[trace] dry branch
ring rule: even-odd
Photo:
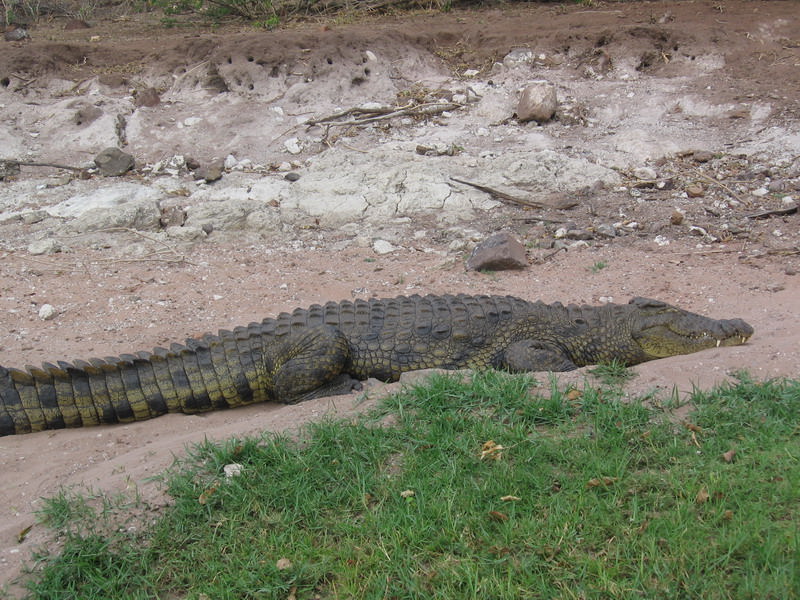
[[[501,200],[515,204],[533,208],[550,208],[548,205],[530,200],[517,197],[484,185],[479,184],[456,178],[451,176],[450,179],[459,183],[465,184],[475,188]]]
[[[389,119],[401,116],[428,116],[441,113],[450,110],[455,110],[462,107],[462,104],[451,102],[433,102],[421,104],[411,104],[404,106],[385,106],[372,108],[366,107],[353,107],[328,116],[317,119],[311,119],[305,123],[309,126],[319,125],[338,126],[345,126],[360,125]],[[353,117],[346,120],[339,120],[347,117]]]

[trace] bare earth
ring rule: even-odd
[[[605,116],[613,108],[593,92],[605,55],[618,64],[635,64],[642,75],[630,89],[653,106],[673,106],[659,80],[702,102],[668,111],[674,121],[642,119],[630,125],[624,104],[616,111],[614,133],[658,145],[661,127],[686,127],[682,144],[645,157],[673,191],[643,188],[644,199],[629,193],[636,180],[624,167],[622,188],[595,191],[569,211],[548,211],[556,225],[543,224],[522,208],[501,205],[461,225],[484,234],[510,229],[529,245],[529,269],[485,274],[465,271],[463,252],[453,252],[451,235],[429,215],[413,215],[369,229],[373,237],[393,235],[394,252],[378,255],[369,244],[353,242],[354,233],[310,222],[265,235],[213,236],[195,245],[155,241],[131,231],[71,240],[69,252],[33,257],[24,248],[42,230],[21,221],[0,222],[0,364],[17,367],[48,361],[113,355],[160,346],[209,331],[227,329],[314,302],[418,293],[512,294],[529,299],[594,304],[646,295],[713,317],[746,319],[757,331],[749,344],[639,365],[629,393],[705,388],[744,368],[757,378],[796,376],[800,357],[800,238],[797,212],[752,218],[755,212],[790,208],[800,195],[800,20],[794,2],[746,2],[726,0],[719,3],[629,3],[588,7],[529,6],[497,10],[378,18],[347,25],[311,23],[268,34],[240,26],[211,31],[162,28],[153,16],[97,22],[91,30],[67,32],[59,20],[32,29],[30,42],[4,44],[0,76],[7,88],[18,74],[35,87],[55,78],[83,81],[98,74],[123,73],[134,62],[169,73],[196,61],[201,52],[238,58],[256,53],[271,54],[277,62],[328,56],[348,44],[367,48],[374,43],[438,54],[457,74],[474,67],[483,79],[491,78],[491,65],[516,48],[530,47],[549,56],[568,57],[575,88],[585,87],[585,113]],[[0,593],[21,594],[15,578],[47,533],[36,525],[21,544],[17,534],[36,522],[34,512],[61,487],[79,485],[113,492],[137,489],[148,501],[164,501],[156,484],[146,480],[166,468],[188,443],[291,429],[328,414],[348,415],[363,409],[383,387],[373,381],[366,393],[313,401],[295,406],[259,406],[198,416],[170,415],[148,422],[0,438]],[[541,129],[557,150],[600,157],[613,155],[607,123],[567,127],[567,114]],[[642,225],[627,235],[556,251],[548,246],[560,221],[592,224],[604,217],[620,219],[622,214]],[[81,158],[50,146],[38,158],[70,164]],[[674,192],[696,181],[705,185],[703,197],[675,199]],[[115,252],[134,243],[163,253],[150,257]],[[196,157],[214,156],[216,142],[197,139]],[[55,319],[43,321],[37,313],[46,302],[58,307]],[[368,149],[374,138],[355,132],[349,144]],[[716,155],[711,162],[695,162],[690,151],[701,149]],[[143,148],[129,148],[143,163],[157,160]],[[687,223],[671,225],[678,201]],[[547,78],[549,66],[541,65],[528,78]],[[93,71],[78,59],[89,56]],[[14,109],[6,96],[3,112]]]

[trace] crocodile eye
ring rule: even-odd
[[[586,323],[586,321],[582,318],[577,318],[573,320],[576,325],[585,325]]]

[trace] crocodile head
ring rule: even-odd
[[[634,308],[630,333],[633,340],[644,355],[643,361],[691,353],[710,348],[744,344],[755,332],[750,325],[741,319],[717,320],[677,308],[666,303],[646,298],[637,297],[630,300],[629,305]]]

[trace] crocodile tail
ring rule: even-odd
[[[31,367],[21,370],[0,367],[0,436],[54,429],[146,420],[169,412],[198,413],[268,400],[272,388],[263,358],[261,329],[254,325],[190,340],[183,344],[173,344],[170,349],[156,348],[152,351],[84,361],[45,363],[39,368]]]

